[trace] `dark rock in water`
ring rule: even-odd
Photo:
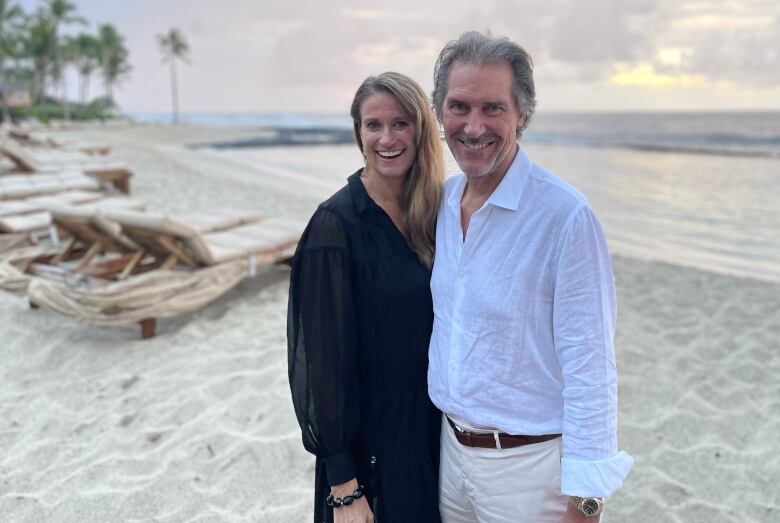
[[[265,129],[265,135],[239,140],[198,144],[193,144],[188,147],[195,148],[209,147],[218,149],[235,148],[247,148],[281,146],[308,146],[317,145],[350,144],[356,143],[352,129],[323,127],[321,128],[285,128]]]

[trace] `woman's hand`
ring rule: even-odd
[[[345,505],[333,509],[334,519],[334,523],[373,523],[374,518],[367,501],[366,496],[362,496],[349,505]],[[332,486],[331,491],[335,497],[343,498],[352,495],[359,486],[357,480],[353,479],[343,484]]]

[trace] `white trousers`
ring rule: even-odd
[[[441,432],[440,495],[440,511],[443,523],[560,523],[569,499],[560,492],[561,476],[561,438],[535,444],[500,450],[467,447],[458,442],[450,425],[443,415]]]

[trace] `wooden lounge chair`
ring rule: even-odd
[[[49,212],[50,207],[58,205],[74,205],[89,204],[104,199],[104,195],[98,192],[76,190],[43,196],[39,196],[16,200],[0,201],[0,233],[32,233],[36,231],[46,230],[51,224],[51,216]]]
[[[20,172],[55,173],[65,171],[77,171],[112,185],[125,194],[130,193],[130,179],[132,173],[126,164],[107,159],[99,158],[74,151],[63,151],[36,149],[26,149],[13,140],[0,138],[0,154],[11,160]]]
[[[12,200],[0,200],[0,217],[28,214],[43,211],[52,205],[77,205],[87,203],[104,198],[105,194],[94,191],[71,190],[66,190],[61,192],[44,195]]]
[[[62,194],[10,202],[0,202],[0,233],[12,235],[25,234],[32,238],[28,243],[35,244],[39,238],[51,233],[55,242],[62,236],[56,228],[52,228],[53,223],[51,209],[63,205],[71,206],[84,212],[89,213],[114,209],[129,209],[142,210],[146,207],[144,202],[126,197],[105,197],[101,193],[78,191],[71,191]],[[3,203],[10,204],[3,207]]]
[[[50,207],[51,226],[57,228],[60,235],[67,238],[59,248],[27,260],[23,264],[17,263],[27,273],[46,277],[51,280],[65,281],[74,275],[82,276],[101,280],[121,280],[132,274],[155,268],[160,265],[152,259],[148,259],[144,250],[121,232],[120,226],[104,217],[104,211],[113,208],[143,208],[138,204],[134,204],[126,198],[109,198],[104,200],[80,206],[62,205]]]
[[[31,302],[67,315],[102,325],[140,324],[143,338],[154,337],[157,319],[193,311],[216,299],[245,278],[253,276],[258,268],[290,260],[305,224],[275,219],[262,220],[255,214],[243,215],[234,211],[202,213],[190,222],[179,216],[152,214],[122,210],[108,210],[99,215],[108,222],[119,224],[122,237],[133,243],[111,246],[116,251],[124,251],[124,258],[101,275],[92,258],[85,264],[65,252],[59,261],[68,259],[86,279],[53,278],[41,265],[34,266],[35,272],[44,278],[33,278],[29,284],[28,295]],[[72,234],[88,241],[105,243],[106,233],[105,226],[98,226],[93,217],[88,220],[89,228],[82,224],[79,231],[71,230]]]
[[[99,191],[100,183],[96,180],[79,172],[63,172],[52,174],[19,174],[0,176],[0,201],[24,198],[35,196],[57,193],[74,190]]]
[[[7,135],[23,146],[32,147],[47,147],[67,150],[71,150],[94,156],[99,156],[108,155],[111,149],[109,145],[100,143],[84,142],[70,139],[66,139],[56,135],[19,128],[12,128],[7,131]]]

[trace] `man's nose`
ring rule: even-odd
[[[466,124],[464,128],[464,133],[470,138],[477,138],[483,135],[485,131],[485,127],[484,116],[480,113],[482,112],[471,110],[467,116]]]

